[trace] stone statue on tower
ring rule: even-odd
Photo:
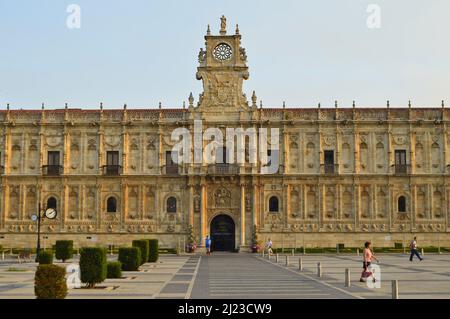
[[[226,18],[223,14],[221,18],[221,23],[220,34],[222,35],[226,34]]]

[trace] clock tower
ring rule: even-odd
[[[243,80],[247,80],[249,76],[247,64],[247,57],[245,49],[241,47],[241,36],[239,33],[239,28],[236,24],[236,29],[234,35],[228,35],[227,31],[226,18],[222,15],[219,35],[212,35],[209,25],[205,39],[205,43],[206,49],[200,49],[198,60],[199,60],[199,65],[196,78],[203,81],[204,92],[201,95],[199,106],[202,109],[216,108],[222,111],[234,111],[248,108],[248,102],[245,95],[242,91]]]

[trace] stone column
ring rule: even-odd
[[[188,225],[194,226],[194,187],[193,183],[188,185],[189,189],[189,210],[188,221]]]
[[[253,187],[253,217],[252,215],[253,224],[252,226],[256,225],[257,227],[258,225],[258,204],[258,185],[255,183]]]
[[[204,238],[206,237],[207,231],[206,201],[206,185],[202,183],[201,188],[201,202],[200,223],[200,240],[199,242],[200,246],[204,246]]]
[[[245,229],[246,225],[245,216],[245,186],[242,182],[240,186],[241,188],[241,207],[240,223],[241,227],[240,232],[240,245],[241,247],[246,245],[246,234]]]

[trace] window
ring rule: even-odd
[[[395,150],[395,165],[405,166],[406,164],[406,150]]]
[[[398,199],[398,212],[405,213],[406,211],[406,198],[404,196],[400,196]]]
[[[167,200],[167,213],[176,213],[177,211],[177,201],[175,197],[169,197]]]
[[[166,151],[166,174],[177,174],[179,173],[178,168],[179,170],[178,166],[177,161],[178,163],[178,153],[174,151]]]
[[[272,196],[269,200],[269,212],[278,212],[279,210],[279,201],[277,197],[276,196]]]
[[[48,165],[51,166],[56,166],[60,165],[60,152],[58,151],[49,151],[48,154]]]
[[[117,201],[115,197],[109,197],[107,200],[107,212],[109,213],[113,213],[117,212]]]
[[[57,201],[54,197],[50,197],[49,199],[48,197],[47,204],[47,208],[52,208],[56,210],[57,206]]]
[[[325,168],[324,172],[327,174],[334,173],[334,151],[332,150],[325,150],[324,153],[324,160]]]
[[[107,165],[110,166],[118,166],[119,164],[119,152],[117,151],[108,151],[107,154]]]

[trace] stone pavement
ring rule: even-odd
[[[377,254],[381,275],[380,288],[368,288],[366,284],[358,281],[362,270],[362,257],[354,255],[298,255],[294,257],[289,254],[289,267],[285,266],[285,255],[279,255],[278,267],[288,270],[294,273],[298,273],[299,257],[303,262],[303,270],[300,274],[317,280],[317,264],[321,262],[323,275],[320,281],[331,286],[347,291],[353,295],[362,298],[391,298],[391,280],[399,280],[399,299],[450,299],[450,254],[426,254],[422,262],[415,258],[413,262],[409,262],[409,254]],[[346,267],[350,269],[351,277],[351,287],[347,289],[344,285]],[[263,263],[275,264],[274,255],[269,262],[266,254],[264,259],[260,256],[256,257]]]
[[[425,255],[425,261],[410,263],[406,254],[387,254],[379,255],[381,271],[381,288],[370,289],[363,283],[358,282],[361,269],[361,256],[349,255],[289,255],[290,267],[285,267],[285,257],[281,254],[277,265],[273,256],[270,260],[255,254],[239,253],[214,253],[210,256],[190,255],[179,256],[163,254],[157,264],[144,264],[139,272],[123,272],[124,279],[108,279],[96,289],[70,289],[68,298],[119,299],[131,298],[136,299],[184,298],[245,299],[251,298],[264,299],[289,298],[391,298],[391,280],[396,278],[399,282],[400,298],[450,298],[450,255]],[[34,298],[34,274],[36,263],[19,263],[15,260],[7,259],[0,262],[0,299],[13,299]],[[351,268],[351,288],[344,287],[344,276],[345,268]],[[322,263],[323,277],[318,279],[316,272],[318,262]],[[301,273],[298,269],[298,258],[302,258],[304,269]],[[70,265],[60,263],[56,261],[56,265]]]

